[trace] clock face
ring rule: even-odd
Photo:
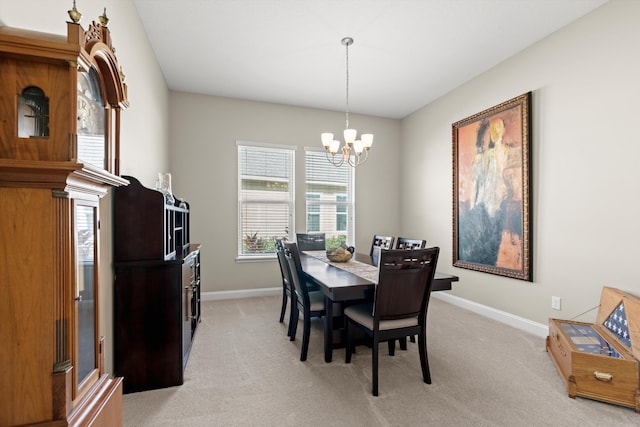
[[[97,78],[94,70],[80,71],[78,75],[77,102],[77,130],[78,160],[84,162],[103,168],[105,168],[105,149],[106,145],[105,136],[105,108]]]

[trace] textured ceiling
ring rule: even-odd
[[[350,70],[349,107],[351,112],[390,118],[402,118],[605,3],[604,0],[134,0],[137,9],[170,89],[182,91],[340,111],[345,110],[346,74],[346,53],[340,39],[348,35],[355,40],[349,51]]]

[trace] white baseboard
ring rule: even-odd
[[[459,307],[473,312],[480,315],[503,323],[515,328],[520,329],[544,338],[548,335],[548,325],[546,325],[490,307],[468,300],[443,292],[433,292],[431,296]]]
[[[499,310],[468,300],[443,292],[434,292],[431,296],[456,306],[470,311],[480,315],[528,332],[543,338],[548,335],[548,326],[537,322]],[[201,295],[201,300],[206,301],[234,299],[255,297],[274,296],[282,294],[282,287],[275,287],[273,288],[266,288],[230,291],[203,292]]]
[[[204,292],[201,293],[201,300],[206,301],[221,300],[234,299],[269,296],[282,295],[282,287],[276,287],[272,288],[268,288],[252,289],[232,291],[226,291]]]

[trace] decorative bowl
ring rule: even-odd
[[[347,250],[342,249],[344,250],[341,251],[334,249],[330,250],[327,250],[326,253],[327,258],[332,262],[345,262],[349,261],[352,257],[352,253]]]

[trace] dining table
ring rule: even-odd
[[[325,251],[301,251],[300,256],[302,270],[307,282],[316,285],[325,297],[324,336],[324,350],[325,362],[330,363],[332,359],[333,349],[344,346],[345,338],[343,329],[334,328],[334,317],[341,320],[342,314],[335,309],[348,304],[366,301],[372,301],[378,276],[378,268],[373,262],[369,255],[355,252],[350,260],[346,262],[333,262],[328,259]],[[443,273],[436,271],[431,291],[443,291],[452,289],[452,283],[459,280],[458,276]]]

